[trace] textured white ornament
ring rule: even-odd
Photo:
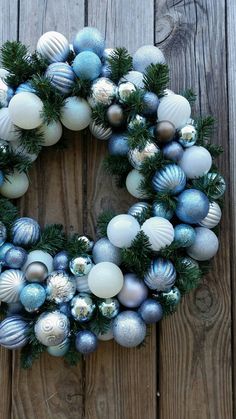
[[[199,223],[200,226],[205,227],[211,229],[217,226],[219,223],[221,219],[222,213],[221,209],[218,203],[214,202],[212,202],[209,207],[209,211],[206,217],[200,222]]]
[[[42,115],[43,107],[43,103],[40,98],[33,93],[29,92],[21,92],[14,96],[9,103],[9,114],[12,121],[15,125],[23,129],[34,129],[38,127],[42,124],[43,120]]]
[[[10,117],[8,108],[3,108],[1,109],[0,110],[0,138],[6,141],[15,141],[19,138],[19,134],[16,127],[13,123]]]
[[[111,219],[108,225],[107,230],[107,236],[111,243],[115,246],[119,248],[125,248],[130,247],[133,240],[136,236],[140,230],[140,226],[137,220],[133,216],[126,214],[120,214]]]
[[[48,253],[41,250],[34,250],[29,253],[25,264],[22,269],[25,272],[27,268],[31,263],[36,262],[40,262],[47,266],[48,274],[50,274],[53,270],[53,257]]]
[[[126,187],[129,193],[136,198],[146,198],[145,193],[139,190],[141,183],[144,179],[144,177],[138,170],[134,169],[127,175],[126,182]]]
[[[57,143],[60,139],[62,135],[62,126],[60,122],[58,121],[53,121],[48,124],[44,124],[40,127],[40,131],[43,135],[43,146],[51,146]]]
[[[120,82],[125,82],[127,81],[132,83],[136,86],[135,87],[140,89],[144,88],[143,75],[141,72],[132,70],[133,71],[130,71],[125,75],[121,78]]]
[[[45,58],[46,58],[49,63],[60,62],[66,61],[70,51],[70,47],[68,42],[64,35],[58,32],[50,31],[43,34],[39,39],[37,45],[37,51]]]
[[[69,129],[75,131],[83,130],[85,128],[90,124],[91,118],[91,109],[86,100],[81,98],[76,97],[70,97],[66,99],[64,107],[62,109],[62,114],[61,121],[64,126]]]
[[[169,121],[174,125],[176,129],[180,129],[186,124],[190,117],[191,113],[191,108],[189,103],[186,98],[180,95],[175,94],[171,94],[162,98],[157,111],[158,121]]]
[[[145,221],[141,227],[141,230],[146,234],[149,239],[151,246],[151,247],[154,251],[158,251],[168,246],[173,242],[174,238],[174,230],[173,226],[167,219],[160,217],[151,217]]]
[[[29,185],[29,180],[27,176],[24,172],[20,172],[14,169],[13,173],[8,174],[6,181],[5,179],[0,189],[0,193],[5,197],[11,199],[15,199],[19,198],[25,194],[28,189]]]
[[[59,311],[55,311],[53,312],[45,312],[41,314],[38,318],[36,324],[35,322],[34,330],[36,337],[43,345],[48,346],[55,346],[63,342],[69,333],[69,321],[66,315],[65,315]]]
[[[218,250],[219,244],[218,238],[217,237],[215,233],[209,229],[204,227],[197,227],[195,230],[196,233],[196,237],[194,242],[193,245],[186,249],[188,255],[194,259],[198,261],[205,261],[210,259],[214,257]]]
[[[24,274],[21,270],[9,269],[10,270],[5,270],[0,276],[0,300],[7,303],[13,303],[19,301],[20,295],[21,292],[26,282]]]
[[[81,277],[76,277],[76,288],[79,293],[83,293],[83,292],[87,293],[91,293],[88,283],[88,274]]]
[[[95,295],[100,298],[111,298],[119,293],[123,285],[124,280],[123,278],[123,274],[119,267],[113,263],[109,262],[101,262],[94,266],[91,270],[88,276],[88,282],[91,292]]]
[[[211,155],[207,149],[201,146],[193,146],[185,150],[181,159],[178,163],[185,173],[188,178],[192,179],[203,176],[205,174],[209,171],[212,165],[212,159]]]

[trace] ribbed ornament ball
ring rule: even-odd
[[[33,245],[39,240],[41,231],[39,224],[34,219],[27,217],[21,217],[14,222],[11,231],[13,244],[17,246],[21,246],[26,247]]]
[[[157,171],[154,175],[152,182],[153,189],[157,192],[162,193],[168,193],[172,195],[176,195],[180,193],[185,187],[186,183],[186,176],[184,172],[178,165],[174,164],[168,164],[163,168]]]
[[[161,217],[166,219],[170,221],[174,214],[174,210],[173,210],[170,208],[168,206],[165,202],[154,202],[152,206],[152,212],[153,216]]]
[[[133,60],[133,66],[134,70],[139,71],[143,74],[147,68],[150,64],[164,64],[165,60],[164,56],[162,52],[159,48],[152,45],[145,45],[138,48],[138,50],[134,53]]]
[[[147,142],[144,148],[141,149],[138,147],[129,150],[128,154],[128,158],[131,164],[135,169],[140,170],[141,166],[145,159],[152,157],[159,153],[159,149],[155,144],[151,142]]]
[[[122,312],[114,319],[113,326],[113,332],[115,341],[122,346],[127,347],[134,347],[139,345],[144,339],[146,335],[146,326],[140,315],[134,311],[127,310]]]
[[[161,320],[163,316],[163,309],[160,303],[154,299],[148,298],[141,305],[138,310],[139,313],[146,324],[150,324],[155,323]]]
[[[39,38],[36,49],[49,63],[62,62],[67,60],[70,50],[69,44],[65,36],[58,32],[50,31],[45,33]]]
[[[90,320],[95,312],[96,306],[92,299],[90,295],[86,293],[80,293],[73,298],[71,302],[71,313],[75,320],[79,322],[86,322]]]
[[[71,67],[71,66],[66,63],[62,63],[58,62],[56,63],[50,64],[47,69],[45,75],[50,81],[50,82],[54,88],[64,95],[69,95],[73,87],[75,79],[75,75]]]
[[[20,300],[26,311],[31,312],[37,311],[43,304],[45,302],[46,298],[46,294],[45,290],[43,286],[37,283],[33,283],[26,285],[22,290],[20,296]]]
[[[46,290],[47,296],[47,300],[52,301],[58,304],[62,304],[61,303],[70,301],[74,295],[76,291],[76,283],[74,279],[64,271],[53,271],[47,278],[47,285]]]
[[[83,354],[84,355],[86,355],[93,352],[97,349],[98,344],[96,335],[91,331],[87,330],[84,330],[77,333],[76,338],[75,344],[77,351]]]
[[[111,104],[115,98],[116,97],[117,89],[116,85],[109,79],[104,77],[101,77],[94,81],[91,87],[90,97],[89,95],[88,100],[88,101],[90,105],[92,108],[99,104],[107,106],[111,105]]]
[[[191,147],[192,146],[196,143],[197,137],[197,132],[196,128],[192,125],[191,124],[187,124],[179,130],[178,135],[179,138],[178,139],[179,143],[185,148]]]
[[[15,92],[15,94],[17,94],[23,92],[28,92],[35,93],[35,90],[30,81],[26,81],[26,82],[21,83],[17,88]]]
[[[5,225],[0,221],[0,246],[1,246],[5,243],[7,236],[7,230]]]
[[[16,302],[19,300],[20,294],[22,290],[25,285],[25,278],[24,273],[20,270],[13,269],[9,269],[0,274],[0,301],[6,302],[7,303],[11,303]]]
[[[82,277],[75,277],[76,283],[76,288],[79,293],[91,293],[91,291],[88,284],[88,275],[86,275]]]
[[[196,237],[194,242],[191,246],[187,248],[187,254],[198,261],[204,261],[209,260],[214,257],[218,250],[219,244],[218,238],[217,237],[215,233],[211,230],[207,228],[203,227],[198,227],[195,229],[196,235]]]
[[[115,298],[107,298],[109,299],[104,299],[99,301],[98,304],[98,309],[102,316],[103,316],[106,318],[111,319],[117,316],[119,312],[120,305],[118,300]]]
[[[182,192],[178,197],[177,202],[177,206],[175,211],[178,218],[182,221],[189,224],[196,224],[200,222],[200,221],[207,216],[209,209],[209,201],[206,195],[202,192],[196,189],[187,189]]]
[[[155,290],[159,292],[162,291],[166,291],[170,290],[174,283],[176,279],[176,271],[173,263],[169,260],[161,258],[157,258],[151,261],[151,265],[149,269],[144,278],[145,283],[150,289]]]
[[[6,242],[3,244],[1,244],[0,249],[0,264],[2,265],[6,254],[8,250],[12,248],[13,247],[14,247],[12,243]]]
[[[145,221],[141,227],[141,230],[145,233],[148,238],[151,245],[152,250],[157,251],[158,251],[170,245],[174,239],[174,229],[172,225],[167,219],[160,217],[152,217]]]
[[[95,121],[91,121],[89,125],[89,128],[92,135],[96,138],[100,140],[107,140],[111,137],[112,133],[112,131],[110,127],[106,128],[101,125],[97,124]]]
[[[0,345],[8,349],[14,350],[19,349],[23,347],[28,343],[29,339],[29,323],[24,320],[21,316],[17,315],[13,315],[6,318],[0,323]]]
[[[172,123],[176,129],[180,129],[186,124],[190,117],[191,113],[191,108],[189,103],[186,98],[180,95],[175,94],[171,94],[162,98],[158,107],[157,114],[159,121],[168,121]]]
[[[2,140],[9,141],[16,141],[19,137],[19,133],[17,130],[17,128],[13,123],[9,113],[9,109],[7,108],[4,108],[0,109],[0,137]]]
[[[218,203],[216,202],[210,202],[209,209],[207,216],[202,220],[199,223],[200,226],[205,227],[211,229],[217,226],[219,223],[221,219],[222,213],[221,209]]]
[[[87,26],[82,29],[77,33],[73,42],[73,48],[76,54],[80,53],[82,51],[91,51],[98,55],[100,57],[102,56],[105,48],[105,41],[103,36],[99,30],[93,27],[92,27]]]
[[[171,141],[163,147],[162,151],[163,153],[163,155],[166,159],[171,160],[175,162],[177,162],[182,158],[184,151],[182,146],[176,141]]]
[[[127,213],[130,215],[131,215],[136,218],[139,222],[142,220],[146,220],[151,213],[151,205],[146,202],[142,202],[142,201],[134,204],[129,208]]]
[[[102,262],[110,262],[115,264],[119,266],[121,262],[121,250],[117,247],[112,244],[106,237],[99,239],[95,244],[93,248],[92,255],[93,260],[95,264]]]
[[[61,312],[56,310],[52,312],[45,312],[41,314],[38,318],[34,327],[34,330],[37,340],[41,343],[46,346],[53,346],[57,345],[61,343],[65,340],[69,333],[69,321],[67,317]]]
[[[27,253],[23,248],[16,246],[15,246],[10,249],[7,252],[5,256],[4,261],[5,265],[13,269],[19,269],[23,266],[26,261],[27,257]]]

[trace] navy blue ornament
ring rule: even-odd
[[[174,213],[174,210],[170,209],[166,203],[162,202],[154,202],[152,208],[152,212],[154,216],[161,217],[166,219],[169,220],[173,217]]]
[[[156,113],[160,102],[157,95],[154,93],[150,92],[146,92],[143,97],[143,114],[146,116],[150,116]]]
[[[109,140],[108,143],[108,148],[109,154],[114,155],[123,155],[123,156],[127,155],[127,154],[129,150],[128,142],[128,138],[127,133],[121,133],[119,134],[113,134]]]
[[[2,171],[0,169],[0,187],[1,187],[4,181],[4,176]]]
[[[202,192],[198,190],[194,189],[187,189],[181,193],[178,197],[177,202],[177,206],[175,211],[178,218],[182,221],[186,223],[192,224],[196,224],[200,222],[204,218],[207,216],[209,209],[209,201],[206,195]]]
[[[73,48],[76,54],[77,54],[82,51],[91,51],[98,55],[100,57],[102,57],[105,47],[105,42],[104,38],[100,32],[96,28],[92,27],[85,27],[77,33],[73,42]]]
[[[139,313],[146,324],[149,324],[158,322],[163,316],[163,309],[160,303],[154,299],[148,298],[141,305],[138,310]]]
[[[76,338],[75,344],[77,351],[85,355],[86,355],[93,352],[97,349],[98,343],[98,341],[96,335],[92,332],[88,330],[84,330],[77,333]]]
[[[168,143],[163,147],[162,151],[165,158],[171,160],[175,162],[177,162],[182,158],[184,151],[182,146],[176,141],[172,141]]]
[[[49,79],[52,86],[60,92],[65,95],[68,95],[71,91],[73,87],[75,78],[75,75],[72,69],[68,64],[59,62],[58,63],[54,63],[49,65],[46,71],[45,76]]]
[[[53,267],[55,271],[61,270],[65,271],[69,269],[69,261],[68,252],[63,250],[64,251],[61,251],[54,256],[53,263]]]
[[[46,296],[46,292],[43,286],[37,283],[33,283],[25,286],[21,292],[20,296],[20,300],[26,311],[30,312],[34,312],[35,311],[45,302]]]
[[[4,260],[4,264],[10,268],[16,269],[20,269],[25,264],[27,257],[27,253],[23,248],[14,246],[14,247],[11,248],[6,252]]]
[[[75,73],[80,79],[85,80],[95,80],[100,75],[102,67],[102,64],[98,56],[94,53],[90,51],[83,51],[76,56],[73,62],[72,67]]]
[[[174,229],[174,235],[175,233],[174,240],[178,243],[179,247],[187,247],[191,246],[194,242],[196,237],[195,229],[191,226],[187,224],[178,224]]]
[[[30,81],[26,81],[26,82],[20,84],[17,88],[15,92],[15,94],[22,93],[22,92],[26,92],[35,93],[35,90],[32,85]]]
[[[5,225],[0,221],[0,246],[1,246],[5,243],[7,236],[7,230]]]
[[[13,244],[17,246],[21,246],[26,247],[33,245],[37,243],[40,237],[40,227],[39,225],[34,219],[26,217],[22,217],[22,218],[17,219],[14,223],[11,231]]]
[[[163,169],[156,171],[156,172],[152,180],[153,189],[158,192],[169,193],[173,195],[179,194],[185,187],[186,183],[186,176],[184,172],[178,165],[174,164],[168,164]]]
[[[144,278],[144,281],[149,288],[153,290],[160,291],[169,291],[173,285],[176,279],[176,271],[171,261],[162,258],[159,258],[152,260],[151,265],[149,269]]]
[[[70,303],[62,303],[59,307],[59,311],[64,314],[68,317],[71,317],[71,310]]]
[[[21,316],[17,315],[13,315],[6,318],[0,323],[0,345],[8,349],[14,350],[21,348],[27,344],[29,339],[29,323],[24,320]]]

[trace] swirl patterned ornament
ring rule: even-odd
[[[34,330],[36,338],[45,346],[53,346],[58,345],[65,340],[69,333],[69,321],[66,315],[57,311],[52,312],[46,312],[40,315],[35,325]]]

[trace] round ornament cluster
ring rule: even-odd
[[[22,349],[22,364],[27,367],[43,350],[52,356],[63,356],[73,363],[78,353],[86,355],[96,350],[100,342],[113,339],[122,346],[131,348],[140,345],[145,338],[148,325],[160,321],[163,316],[174,312],[183,295],[198,285],[207,261],[213,258],[218,250],[217,228],[222,216],[222,198],[225,191],[225,180],[216,168],[214,160],[221,150],[209,141],[212,117],[192,119],[190,103],[194,98],[190,90],[181,95],[168,89],[168,67],[161,49],[151,45],[140,46],[132,58],[125,48],[106,48],[104,37],[96,28],[86,27],[79,31],[70,44],[63,34],[53,31],[43,34],[38,41],[36,51],[32,55],[22,43],[7,42],[1,49],[0,92],[0,289],[1,312],[5,315],[0,324],[0,345],[9,349]],[[125,186],[134,199],[133,205],[123,214],[102,214],[98,223],[99,238],[94,240],[86,235],[75,234],[66,238],[61,226],[54,224],[42,228],[36,220],[26,216],[20,217],[14,204],[10,201],[22,197],[29,188],[28,169],[37,158],[42,148],[59,143],[64,127],[72,131],[80,131],[88,128],[95,141],[107,141],[108,154],[104,165],[108,173],[117,176],[118,186]]]

